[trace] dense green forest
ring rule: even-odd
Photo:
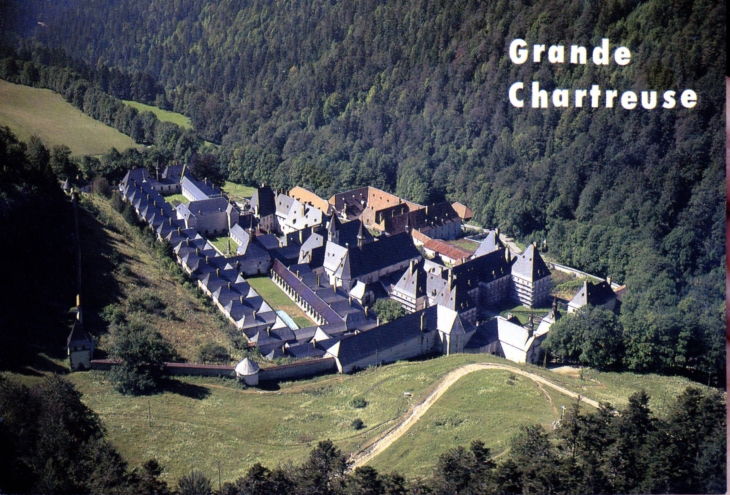
[[[331,441],[320,441],[302,464],[289,463],[271,469],[255,463],[245,476],[214,491],[212,481],[194,466],[176,482],[179,495],[267,495],[271,494],[332,495],[502,494],[601,493],[724,493],[726,485],[726,423],[724,398],[719,392],[688,388],[678,396],[666,418],[656,418],[649,407],[649,396],[643,391],[632,396],[626,409],[617,413],[606,403],[594,414],[583,414],[577,404],[567,412],[553,439],[540,425],[525,426],[512,439],[508,453],[497,461],[481,441],[473,441],[469,449],[458,447],[441,455],[430,478],[408,481],[397,473],[379,473],[368,465],[349,472],[347,458]],[[0,442],[0,489],[10,493],[123,493],[169,494],[174,491],[159,477],[164,468],[154,458],[133,469],[105,438],[106,431],[98,415],[82,403],[80,394],[70,382],[54,375],[31,388],[0,376]]]
[[[445,198],[470,204],[479,223],[504,230],[524,241],[546,241],[549,257],[629,285],[621,316],[623,364],[631,369],[699,372],[712,383],[724,376],[724,178],[723,156],[725,37],[725,2],[714,1],[613,0],[601,3],[577,1],[511,2],[446,1],[270,1],[128,0],[101,5],[85,0],[59,2],[31,1],[3,3],[4,58],[0,76],[53,87],[87,112],[156,147],[139,160],[148,165],[194,156],[203,138],[222,144],[215,152],[221,176],[250,185],[264,181],[278,187],[305,186],[323,195],[371,184],[425,204]],[[594,84],[619,90],[695,90],[699,101],[693,109],[593,108],[514,108],[506,98],[511,83],[538,80],[542,88],[589,88]],[[604,37],[631,50],[631,63],[626,66],[535,63],[513,64],[508,57],[509,43],[518,37],[536,43],[597,47]],[[154,117],[122,108],[116,98],[131,98],[180,111],[191,118],[196,133],[154,122]],[[91,164],[84,175],[97,171]]]

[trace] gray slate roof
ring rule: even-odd
[[[512,274],[532,282],[536,281],[551,275],[551,273],[539,252],[531,243],[523,253],[517,256],[512,268]]]
[[[421,336],[422,332],[429,332],[437,330],[438,309],[436,305],[411,314],[361,333],[356,334],[344,339],[340,342],[337,357],[343,367],[359,361],[373,355],[378,351],[386,350]],[[424,331],[421,330],[421,317],[424,313]]]

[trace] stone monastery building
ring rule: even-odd
[[[246,339],[266,357],[333,359],[341,373],[373,365],[430,354],[450,354],[456,352],[488,352],[523,362],[535,362],[539,357],[539,347],[553,322],[560,317],[556,301],[548,314],[522,325],[516,318],[495,317],[502,306],[520,304],[531,309],[550,305],[551,271],[534,244],[515,254],[502,243],[498,230],[487,231],[474,254],[447,242],[462,235],[462,223],[471,218],[471,211],[460,203],[422,206],[369,186],[337,194],[326,200],[299,186],[287,193],[261,185],[247,203],[234,203],[219,189],[192,176],[183,166],[174,166],[153,177],[145,168],[130,170],[119,186],[122,196],[161,241],[169,242],[180,266]],[[274,310],[247,282],[248,277],[266,275],[312,320],[312,325],[301,329],[283,312]],[[568,308],[589,304],[611,304],[611,283],[585,284]],[[408,316],[383,324],[371,305],[384,297],[398,302]],[[230,236],[228,253],[220,252],[206,237],[221,234]],[[165,198],[171,194],[182,194],[188,201],[172,206]]]

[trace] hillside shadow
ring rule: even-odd
[[[82,207],[78,209],[79,215],[79,231],[81,246],[82,288],[84,310],[84,321],[86,329],[92,334],[99,335],[106,330],[106,324],[99,315],[101,309],[108,305],[119,301],[121,294],[121,287],[114,275],[114,270],[125,262],[127,257],[114,248],[113,242],[102,223],[94,217],[93,213]]]

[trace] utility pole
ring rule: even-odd
[[[220,466],[220,462],[218,459],[217,464],[218,469],[219,487],[219,494],[222,490],[221,487],[221,473]]]

